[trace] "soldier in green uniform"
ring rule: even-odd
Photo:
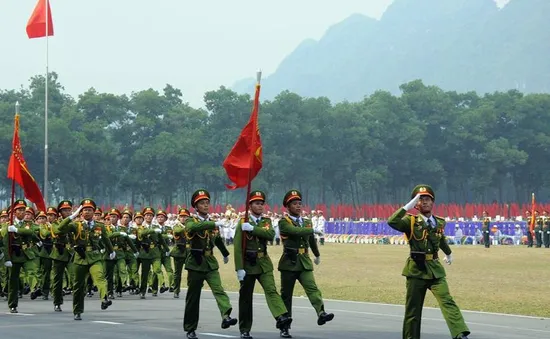
[[[185,224],[185,233],[186,239],[190,246],[185,265],[187,272],[187,287],[185,311],[183,325],[189,339],[197,338],[195,331],[198,326],[201,290],[206,280],[215,298],[223,320],[221,325],[222,329],[226,329],[237,324],[237,319],[230,317],[232,307],[229,299],[222,286],[218,269],[219,265],[213,254],[213,246],[218,247],[224,257],[223,261],[226,265],[229,260],[229,254],[219,233],[219,227],[223,225],[222,221],[211,221],[209,217],[210,195],[208,191],[202,189],[194,192],[191,198],[191,205],[198,213],[197,217],[188,218]]]
[[[452,338],[458,338],[467,339],[470,331],[465,323],[460,310],[451,296],[447,284],[445,271],[438,258],[438,252],[440,248],[446,255],[444,259],[450,266],[452,260],[451,251],[444,234],[446,221],[442,218],[436,217],[431,213],[436,195],[429,185],[418,185],[413,190],[411,196],[412,200],[393,214],[388,220],[389,226],[398,231],[405,233],[409,243],[410,253],[402,273],[406,278],[406,287],[407,287],[403,328],[403,339],[420,339],[421,331],[421,319],[424,300],[427,290],[430,289],[437,300],[451,334]],[[414,207],[421,213],[417,216],[405,214]]]
[[[490,220],[486,211],[483,211],[482,228],[482,234],[485,248],[490,248]]]
[[[529,247],[533,247],[533,240],[534,242],[533,236],[533,232],[531,232],[530,226],[532,221],[532,217],[533,218],[536,216],[531,216],[531,214],[529,211],[525,211],[526,220],[526,224],[527,242],[527,246]]]
[[[174,276],[174,298],[179,298],[183,269],[186,259],[188,252],[187,248],[191,246],[186,243],[185,232],[185,223],[190,216],[190,213],[187,209],[183,208],[179,210],[178,217],[178,222],[173,228],[173,234],[175,246],[171,249],[171,255],[174,259],[174,266],[175,271]]]
[[[150,230],[158,234],[154,236],[155,240],[159,246],[162,241],[162,247],[157,247],[158,251],[154,251],[154,257],[152,263],[153,270],[149,272],[148,281],[150,287],[149,290],[153,297],[158,297],[159,286],[160,284],[160,293],[164,293],[168,289],[164,283],[164,275],[162,271],[162,252],[168,252],[169,249],[162,234],[162,230],[154,225],[153,224],[153,220],[155,216],[155,210],[151,207],[147,207],[143,209],[144,222],[143,225]]]
[[[164,291],[168,290],[173,293],[174,289],[174,271],[172,265],[172,260],[170,255],[170,251],[161,251],[161,263],[165,270],[167,275],[168,281],[168,286],[163,283],[161,287],[161,293],[166,292]],[[170,239],[172,231],[169,226],[164,225],[168,218],[165,211],[159,210],[156,215],[157,221],[162,232],[161,234],[165,241],[167,245],[170,243]],[[152,286],[159,286],[158,275],[153,275],[153,281]]]
[[[536,218],[535,223],[534,231],[535,235],[536,245],[537,248],[541,248],[542,246],[543,223],[542,217],[539,216],[539,212],[535,211]]]
[[[44,300],[48,300],[49,292],[50,294],[51,279],[52,261],[50,257],[53,245],[52,236],[51,238],[52,230],[51,225],[47,221],[47,215],[45,211],[40,211],[36,218],[37,225],[39,226],[39,237],[42,244],[38,255],[40,259],[41,280],[39,284],[39,290],[40,288]]]
[[[327,322],[333,320],[335,314],[325,312],[322,294],[316,284],[313,272],[313,264],[309,255],[310,249],[315,257],[314,262],[316,265],[320,264],[320,253],[314,235],[323,233],[314,229],[310,219],[305,219],[301,217],[302,209],[302,196],[300,191],[296,190],[290,190],[285,195],[283,199],[283,206],[288,210],[288,216],[283,218],[279,222],[280,235],[283,242],[283,253],[279,261],[278,269],[281,273],[281,295],[290,316],[292,315],[292,300],[295,283],[299,281],[315,310],[318,317],[317,322],[319,326],[323,325]],[[281,329],[281,337],[290,338],[289,327]]]
[[[73,261],[74,251],[72,247],[72,239],[66,234],[59,235],[56,229],[60,221],[59,219],[51,222],[53,233],[52,231],[53,247],[50,256],[52,260],[53,279],[52,280],[52,290],[54,307],[54,311],[58,312],[62,311],[61,306],[63,303],[63,282],[67,270],[67,273],[69,282],[67,290],[73,291],[74,277],[74,266]],[[72,209],[73,205],[71,201],[67,200],[62,200],[57,207],[57,211],[63,219],[69,217],[72,213]],[[57,214],[54,208],[51,208],[47,210],[49,215]]]
[[[542,225],[543,239],[543,243],[545,248],[550,248],[550,219],[548,215],[547,211],[543,211],[543,214],[541,218]]]
[[[10,309],[10,313],[17,313],[18,302],[20,286],[20,277],[21,269],[31,271],[35,268],[33,260],[36,256],[34,251],[31,247],[36,236],[33,229],[23,227],[23,220],[27,204],[25,200],[19,199],[14,202],[12,210],[14,214],[13,225],[3,227],[2,230],[4,250],[5,258],[4,264],[8,269],[8,306]],[[11,246],[9,246],[10,241],[11,236]]]
[[[26,283],[24,295],[28,293],[28,291],[32,291],[30,297],[32,301],[43,294],[40,288],[41,274],[41,270],[40,266],[41,262],[39,254],[42,246],[42,243],[39,237],[40,227],[35,222],[36,212],[31,206],[26,206],[23,223],[23,227],[32,231],[33,232],[33,236],[29,245],[30,249],[34,252],[34,258],[29,260],[30,262],[23,269],[24,274],[21,275]]]
[[[120,222],[120,230],[128,235],[128,241],[132,243],[132,245],[128,244],[125,249],[125,260],[128,273],[124,280],[120,279],[121,288],[123,292],[130,290],[131,294],[133,294],[139,280],[138,270],[137,265],[137,256],[139,256],[139,251],[136,246],[136,234],[133,234],[133,231],[130,227],[130,222],[132,219],[133,213],[128,208],[122,211],[122,216]]]
[[[141,266],[140,298],[145,299],[147,288],[149,273],[152,266],[153,274],[160,276],[159,280],[162,281],[161,251],[168,251],[168,248],[161,234],[161,230],[158,228],[147,227],[143,222],[144,220],[144,216],[149,216],[150,221],[154,215],[154,209],[150,207],[145,207],[142,213],[136,213],[134,220],[138,227],[137,246],[140,250],[138,258],[138,266]],[[153,287],[153,296],[157,296],[158,285]]]
[[[234,258],[237,277],[241,284],[239,292],[239,328],[242,339],[253,339],[250,335],[253,319],[253,293],[256,280],[260,283],[264,291],[269,310],[276,321],[276,329],[285,330],[290,326],[292,319],[288,314],[286,307],[276,289],[273,272],[273,264],[267,252],[267,243],[273,240],[275,233],[271,219],[263,217],[265,198],[265,193],[261,191],[252,191],[249,197],[250,213],[248,222],[240,221],[236,227],[234,241]]]
[[[73,306],[74,320],[81,320],[81,315],[84,311],[84,303],[87,279],[90,274],[94,283],[98,288],[101,300],[101,309],[105,311],[113,302],[107,298],[107,282],[105,278],[104,267],[102,262],[103,256],[101,252],[102,249],[109,253],[109,259],[113,260],[116,255],[107,234],[104,224],[97,222],[93,220],[93,214],[97,204],[92,199],[84,199],[77,210],[73,214],[66,218],[54,229],[54,233],[59,235],[72,234],[74,241],[74,273],[75,277],[73,295]],[[72,222],[78,215],[82,210],[82,221]]]
[[[2,229],[5,224],[6,228],[9,217],[7,210],[3,209],[5,210],[0,211],[0,297],[7,297],[7,267],[4,265],[6,256],[4,252],[4,241],[8,241],[8,239],[4,240],[3,235]]]

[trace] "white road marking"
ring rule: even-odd
[[[200,335],[212,336],[216,337],[229,338],[238,338],[238,337],[233,335],[229,335],[213,333],[200,333]]]
[[[91,321],[94,323],[108,324],[113,325],[123,325],[123,323],[114,322],[106,321]]]
[[[35,314],[19,313],[14,313],[6,312],[5,314],[9,315],[20,316],[35,316]]]

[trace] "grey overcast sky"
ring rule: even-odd
[[[266,76],[274,72],[281,61],[303,40],[308,38],[319,39],[330,26],[355,13],[360,13],[379,19],[392,0],[280,0],[276,1],[244,0],[205,0],[201,1],[177,0],[50,0],[53,15],[55,35],[49,39],[49,63],[51,71],[56,71],[67,92],[75,98],[90,87],[95,87],[98,91],[122,94],[149,88],[161,90],[167,82],[182,90],[185,101],[196,107],[202,106],[203,93],[223,85],[231,86],[235,81],[255,75],[256,69],[261,68]],[[0,41],[3,49],[0,54],[0,89],[12,89],[27,86],[30,76],[45,72],[45,39],[28,39],[24,28],[38,0],[0,0]]]

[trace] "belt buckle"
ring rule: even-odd
[[[92,246],[86,246],[86,249],[84,250],[88,251],[92,251],[93,250]]]
[[[433,260],[433,254],[426,254],[425,257],[426,259],[424,260]]]
[[[299,254],[305,254],[306,253],[306,249],[304,248],[299,248],[298,251]]]
[[[186,249],[190,249],[191,248],[190,244],[186,244],[185,247]]]

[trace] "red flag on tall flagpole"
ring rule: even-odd
[[[258,124],[260,85],[259,78],[256,87],[253,108],[250,118],[247,124],[243,129],[236,142],[224,161],[223,165],[229,178],[234,184],[225,186],[230,189],[235,189],[245,187],[250,183],[259,172],[262,167],[262,146]]]
[[[531,215],[531,219],[529,222],[529,230],[533,235],[534,237],[534,230],[536,218],[535,214],[536,210],[536,204],[535,197],[535,193],[532,193]]]
[[[12,152],[9,163],[7,177],[20,185],[24,192],[25,197],[35,204],[39,210],[46,211],[45,203],[40,189],[27,168],[26,162],[23,156],[19,135],[19,115],[16,113],[15,118],[14,131],[12,145]]]
[[[38,0],[38,1],[32,14],[27,23],[26,30],[29,39],[50,36],[54,36],[54,31],[52,15],[50,7],[49,0]],[[45,20],[47,15],[47,21]]]

